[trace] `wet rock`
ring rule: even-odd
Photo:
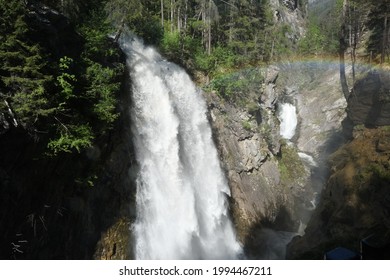
[[[131,223],[127,218],[121,218],[116,222],[102,234],[102,236],[97,245],[96,250],[94,255],[94,259],[103,260],[122,260],[126,259],[133,258],[133,246],[130,231]]]
[[[259,118],[255,118],[252,114],[248,113],[247,109],[233,103],[225,102],[214,93],[205,93],[209,106],[211,123],[223,166],[226,172],[231,190],[233,203],[232,210],[239,237],[242,242],[247,238],[253,225],[262,222],[275,222],[282,207],[286,210],[294,220],[294,201],[287,198],[292,196],[289,190],[280,185],[280,176],[278,162],[273,153],[271,147],[275,148],[276,155],[279,146],[278,121],[273,115],[274,109],[266,108],[261,104],[258,112]],[[250,93],[242,100],[241,104],[247,104],[260,97],[270,107],[275,107],[277,96],[264,98],[260,85],[257,92]],[[275,81],[277,76],[276,70],[268,81]],[[268,83],[271,89],[275,84]]]

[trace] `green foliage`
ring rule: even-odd
[[[283,25],[278,26],[272,31],[273,41],[272,43],[273,47],[273,52],[272,56],[278,59],[291,55],[294,50],[295,46],[292,41],[289,37],[292,32],[291,27],[285,24],[281,24]]]
[[[295,148],[289,146],[285,144],[281,144],[281,153],[279,159],[279,172],[280,170],[282,184],[287,185],[294,181],[299,180],[305,173],[304,165],[303,164]]]
[[[45,118],[51,116],[57,109],[49,106],[49,102],[45,95],[45,89],[41,86],[39,86],[26,95],[24,92],[18,92],[13,95],[11,99],[13,103],[11,103],[18,121],[20,123],[25,127],[29,129],[33,127],[34,123],[40,118]]]
[[[299,50],[300,54],[312,54],[316,55],[324,53],[325,49],[324,49],[326,46],[326,51],[329,51],[329,45],[325,45],[326,38],[319,26],[314,22],[310,22],[307,32],[304,38],[302,38],[299,42]],[[334,48],[333,51],[337,51]]]
[[[81,76],[84,86],[80,96],[91,110],[89,114],[96,120],[99,125],[94,128],[96,134],[103,133],[112,128],[113,124],[119,115],[116,111],[117,99],[117,95],[120,91],[121,77],[124,71],[124,64],[115,62],[121,57],[119,53],[107,36],[113,30],[105,20],[102,11],[93,11],[90,16],[89,20],[84,22],[84,24],[79,28],[86,41],[85,49],[82,55],[83,68],[86,70]]]
[[[369,53],[371,53],[374,58],[380,54],[384,53],[383,54],[389,61],[390,49],[390,26],[390,5],[387,0],[377,0],[374,4],[372,0],[367,2],[371,2],[367,25],[369,30],[371,31],[369,39],[367,43],[367,49]],[[386,31],[385,30],[385,17],[387,17]],[[387,30],[387,36],[385,35]]]
[[[64,101],[72,97],[74,97],[74,84],[77,80],[76,81],[76,76],[70,72],[70,67],[73,62],[73,59],[66,56],[60,58],[59,68],[60,70],[60,74],[57,78],[63,97]]]
[[[83,149],[91,146],[94,138],[91,127],[87,124],[83,124],[79,125],[73,125],[66,127],[62,127],[59,138],[50,140],[48,144],[48,147],[52,152],[55,155],[61,152],[65,152],[69,153],[75,151],[79,152]]]
[[[161,42],[163,40],[164,34],[163,29],[161,25],[159,20],[152,16],[143,15],[142,17],[137,19],[132,25],[133,26],[132,28],[135,33],[142,38],[143,38],[145,44],[158,46]]]
[[[164,35],[163,39],[161,43],[161,47],[165,54],[169,57],[173,57],[181,54],[182,47],[181,46],[181,40],[180,36],[181,36],[179,32],[165,32]]]
[[[1,16],[0,21],[0,62],[2,66],[0,73],[0,88],[1,98],[5,98],[12,108],[16,118],[21,125],[26,129],[30,131],[34,130],[38,123],[41,117],[45,117],[51,114],[54,110],[52,104],[50,104],[47,89],[48,84],[52,81],[52,76],[46,70],[45,59],[39,46],[29,38],[29,28],[25,21],[25,16],[26,10],[23,4],[19,1],[0,1],[0,12]]]
[[[177,63],[181,64],[185,64],[189,70],[193,70],[194,65],[198,70],[198,66],[196,62],[196,56],[199,54],[203,55],[204,53],[201,44],[199,40],[185,34],[174,31],[175,32],[164,32],[163,37],[160,44],[160,49],[168,59]]]
[[[323,2],[320,1],[314,5],[315,8],[310,10],[308,17],[307,34],[298,42],[299,50],[300,55],[310,55],[337,54],[339,46],[339,35],[341,23],[341,18],[343,2],[342,0],[331,0],[333,1]]]
[[[271,146],[272,145],[274,140],[272,136],[272,130],[271,126],[267,123],[266,122],[262,122],[260,125],[260,129],[259,129],[262,136],[268,145],[269,146]]]
[[[106,15],[101,9],[89,10],[105,1],[91,0],[78,3],[74,1],[62,1],[61,5],[52,1],[45,2],[62,9],[69,4],[68,8],[77,10],[78,20],[78,32],[83,37],[84,43],[81,57],[71,51],[64,54],[59,49],[51,49],[50,45],[41,46],[34,29],[26,21],[29,12],[23,2],[14,0],[6,1],[0,0],[0,11],[2,15],[0,19],[0,62],[3,66],[0,70],[0,98],[6,100],[9,107],[1,106],[1,113],[15,117],[17,122],[32,135],[47,145],[48,153],[54,155],[64,152],[81,151],[85,148],[91,146],[95,138],[107,132],[113,125],[118,116],[116,111],[117,97],[124,68],[123,64],[118,62],[120,57],[118,48],[113,45],[108,36],[113,30],[105,20]],[[0,104],[6,104],[1,100]]]
[[[90,99],[95,101],[95,104],[93,106],[93,111],[96,115],[98,119],[110,127],[117,118],[119,116],[116,112],[116,99],[114,93],[118,92],[120,88],[120,84],[116,82],[117,74],[116,70],[108,67],[103,67],[101,64],[91,61],[87,69],[86,74],[86,78],[90,83],[85,95]]]
[[[251,131],[252,129],[251,123],[248,121],[243,121],[242,124],[243,128],[248,131]]]
[[[381,181],[382,184],[386,184],[388,187],[388,185],[390,182],[390,172],[388,168],[388,166],[385,166],[381,164],[376,164],[374,163],[370,165],[369,164],[368,169],[371,173],[372,172],[373,177],[372,175],[373,180]]]
[[[210,82],[209,89],[217,91],[217,94],[224,98],[229,99],[234,99],[239,98],[246,95],[250,91],[257,91],[264,79],[263,75],[259,68],[250,68],[244,70],[227,74],[223,74],[219,75]]]

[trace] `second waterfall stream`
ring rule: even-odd
[[[230,191],[219,162],[217,152],[212,139],[211,130],[206,115],[207,111],[205,102],[200,92],[183,69],[161,57],[155,49],[144,46],[138,39],[122,36],[121,46],[126,55],[131,81],[132,106],[131,110],[133,139],[139,171],[137,179],[137,195],[136,199],[137,217],[134,228],[135,240],[135,259],[236,259],[242,254],[242,249],[236,238],[232,223],[229,218],[227,196]]]

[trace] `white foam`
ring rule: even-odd
[[[176,65],[165,60],[152,48],[143,46],[139,40],[126,38],[121,40],[122,48],[127,55],[132,85],[132,128],[137,161],[140,169],[137,180],[137,217],[134,229],[136,245],[135,254],[137,259],[235,259],[243,252],[236,238],[228,213],[228,204],[226,198],[230,193],[228,185],[220,166],[206,115],[206,105],[201,94],[184,70]]]
[[[297,126],[297,118],[296,109],[294,105],[287,103],[282,103],[281,105],[280,103],[279,119],[281,123],[280,124],[280,134],[284,139],[288,139],[289,140],[295,135],[295,131]]]

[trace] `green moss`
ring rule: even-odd
[[[251,131],[252,130],[252,126],[249,121],[244,121],[243,120],[242,125],[245,130]]]
[[[279,169],[281,176],[281,182],[283,185],[287,185],[291,184],[291,182],[299,180],[305,173],[305,169],[303,164],[298,154],[296,149],[287,145],[282,144],[281,149],[281,153],[279,159]]]
[[[383,126],[382,129],[384,132],[390,132],[390,126]]]
[[[241,100],[241,104],[250,104],[250,102],[242,100],[248,96],[248,92],[255,92],[259,91],[261,84],[264,80],[264,76],[260,68],[255,67],[231,73],[218,75],[211,81],[209,86],[208,86],[211,90],[215,90],[220,97],[238,102]]]

